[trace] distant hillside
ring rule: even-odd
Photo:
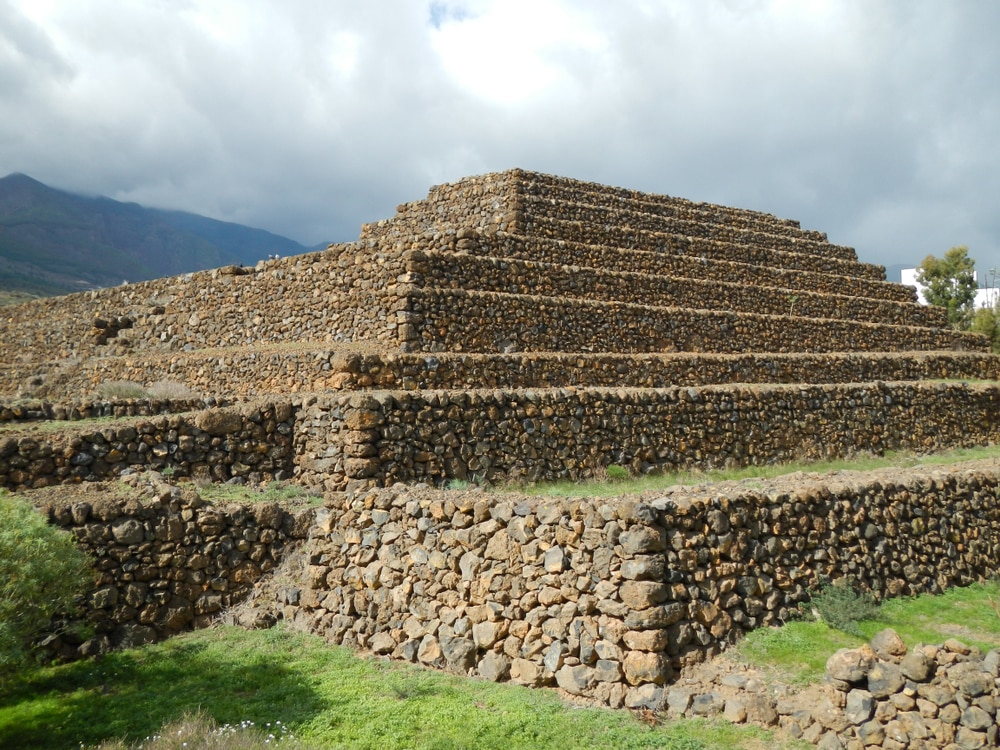
[[[311,249],[287,238],[261,230],[183,212],[159,210],[105,198],[83,197],[49,187],[21,173],[0,179],[0,290],[45,296],[120,284],[123,280],[137,281],[234,264],[253,265],[270,254],[295,255]]]

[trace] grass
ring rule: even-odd
[[[222,627],[188,634],[159,644],[111,654],[101,659],[41,669],[0,700],[0,747],[64,748],[96,745],[115,738],[131,745],[160,732],[161,728],[195,712],[223,726],[252,722],[261,729],[280,721],[304,747],[373,749],[528,748],[672,748],[679,750],[782,747],[768,732],[755,728],[733,726],[720,721],[683,721],[652,727],[629,712],[574,706],[561,702],[554,692],[468,679],[381,660],[358,658],[345,648],[328,646],[320,638],[281,630],[249,631]]]
[[[844,470],[863,471],[892,467],[907,468],[938,465],[966,461],[1000,458],[1000,445],[958,449],[932,454],[922,454],[900,451],[887,452],[883,455],[861,454],[841,459],[812,462],[797,462],[704,471],[685,471],[653,474],[625,479],[612,477],[597,480],[546,482],[524,485],[510,485],[497,487],[501,491],[514,489],[525,494],[551,496],[596,497],[639,493],[660,490],[673,486],[719,482],[774,478],[797,472],[825,473]]]
[[[138,419],[135,417],[125,417],[103,416],[76,420],[17,421],[0,423],[0,432],[21,432],[37,434],[50,434],[54,433],[86,431],[92,428],[105,426],[112,423]]]
[[[1000,603],[1000,581],[995,581],[951,589],[940,595],[926,595],[885,600],[875,617],[857,622],[859,635],[852,635],[813,619],[790,622],[779,628],[764,628],[749,633],[735,650],[736,657],[760,667],[781,672],[792,682],[801,684],[820,681],[823,677],[827,658],[838,649],[857,647],[885,628],[893,628],[910,648],[919,643],[939,644],[950,638],[955,638],[984,652],[1000,647],[1000,614],[996,603]]]
[[[0,747],[65,748],[106,744],[105,749],[133,747],[194,715],[206,727],[252,727],[271,734],[280,723],[295,748],[409,748],[427,750],[459,748],[559,748],[667,748],[677,750],[757,749],[798,747],[757,728],[732,726],[721,721],[687,720],[651,725],[629,712],[576,706],[561,702],[554,692],[469,679],[376,659],[361,659],[345,648],[330,646],[317,637],[277,629],[252,631],[221,627],[188,634],[162,643],[110,654],[100,659],[38,669],[0,697]],[[861,622],[862,637],[852,636],[810,619],[751,632],[729,656],[758,667],[783,682],[801,685],[822,680],[827,658],[839,648],[858,646],[883,628],[893,627],[909,646],[957,638],[984,651],[1000,646],[1000,583],[993,581],[940,594],[885,601],[876,619]],[[261,735],[250,732],[244,742],[220,747],[254,746]],[[146,744],[150,750],[165,750],[178,744]]]
[[[98,398],[113,400],[132,399],[142,399],[147,398],[149,394],[143,386],[137,383],[129,381],[107,381],[99,384],[95,390],[96,394]]]
[[[234,485],[214,483],[199,487],[198,492],[202,499],[214,504],[274,502],[297,504],[320,504],[324,501],[322,494],[310,490],[300,485],[275,480],[261,486]]]
[[[259,750],[279,744],[290,750],[308,750],[283,723],[277,721],[260,728],[252,722],[243,721],[239,725],[225,724],[220,725],[199,713],[187,715],[164,727],[157,733],[131,745],[120,739],[103,742],[98,746],[98,750],[129,750],[132,746],[146,750],[182,750],[186,748],[202,750]]]

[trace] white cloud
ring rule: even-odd
[[[434,24],[431,34],[431,43],[449,77],[466,93],[498,106],[522,106],[543,96],[564,96],[575,84],[581,69],[600,61],[607,48],[607,40],[596,26],[594,18],[571,4],[554,0],[510,0],[502,3],[472,3],[466,8],[453,8]]]

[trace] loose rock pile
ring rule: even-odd
[[[954,639],[939,645],[918,645],[909,651],[895,630],[887,629],[877,634],[870,643],[854,649],[842,649],[828,659],[825,684],[793,689],[730,658],[720,658],[686,672],[666,693],[666,714],[672,718],[721,716],[728,721],[778,729],[793,737],[828,750],[973,750],[997,747],[998,733],[996,714],[1000,693],[1000,650],[985,654]]]
[[[984,656],[979,651],[955,640],[946,641],[942,646],[917,646],[908,652],[904,643],[894,631],[888,630],[877,635],[869,646],[836,652],[827,663],[827,677],[835,692],[835,703],[842,711],[836,722],[827,722],[829,732],[836,731],[840,744],[825,738],[821,746],[829,748],[900,750],[926,748],[940,748],[968,750],[998,747],[997,705],[1000,698],[1000,651],[992,650]]]

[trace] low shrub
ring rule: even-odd
[[[96,388],[96,392],[99,398],[111,400],[126,399],[137,399],[148,398],[149,395],[145,388],[137,383],[129,381],[107,381],[99,384]]]
[[[880,613],[880,607],[870,593],[858,590],[848,580],[840,579],[832,583],[828,581],[822,585],[819,592],[811,598],[811,605],[815,613],[831,627],[852,635],[863,637],[858,624],[863,621],[877,619]]]
[[[56,614],[69,613],[74,609],[76,597],[83,593],[92,581],[91,561],[76,545],[70,534],[49,524],[46,518],[27,501],[0,490],[0,683],[16,675],[27,664],[33,640]]]
[[[158,399],[171,400],[194,399],[199,397],[199,394],[184,384],[176,381],[166,380],[160,380],[150,385],[146,390],[149,397]]]
[[[611,464],[606,467],[606,474],[609,481],[625,481],[631,476],[628,468],[615,464]]]

